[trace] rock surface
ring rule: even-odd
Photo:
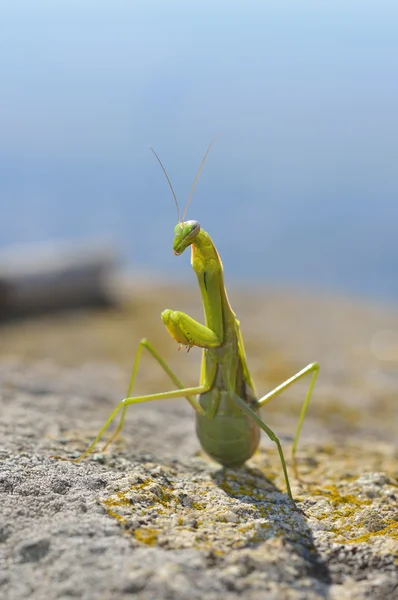
[[[250,365],[260,390],[270,388],[316,358],[323,367],[299,444],[298,463],[303,482],[295,480],[290,468],[293,493],[299,510],[294,510],[287,497],[278,456],[272,443],[264,438],[257,454],[241,470],[222,470],[199,450],[191,408],[183,401],[158,402],[130,407],[122,438],[105,453],[97,452],[78,464],[54,459],[50,455],[77,456],[102,426],[118,400],[123,397],[129,375],[127,361],[146,325],[142,310],[156,314],[173,294],[171,290],[143,290],[125,313],[101,312],[78,317],[65,316],[33,324],[26,322],[3,329],[1,338],[0,385],[1,400],[0,441],[0,597],[12,600],[22,598],[58,598],[227,599],[391,599],[398,598],[398,478],[397,421],[398,368],[393,341],[398,338],[398,317],[395,313],[350,303],[279,294],[236,294],[234,305],[242,324]],[[305,383],[271,403],[262,417],[281,435],[287,456],[305,388]],[[194,383],[199,366],[199,353],[177,353],[160,326],[151,338],[165,348],[170,363],[187,383]],[[137,388],[138,392],[171,389],[150,361],[144,360]],[[131,341],[125,355],[116,355],[117,364],[109,361],[106,350],[127,328]],[[92,350],[84,352],[84,345],[94,330],[98,333]],[[173,307],[185,309],[195,297],[188,294]],[[33,355],[17,351],[25,336]],[[200,318],[196,305],[187,311]],[[46,359],[46,348],[54,356]]]

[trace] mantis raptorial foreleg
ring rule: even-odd
[[[173,311],[168,309],[162,312],[161,317],[171,336],[178,342],[183,345],[190,346],[194,346],[202,348],[215,348],[221,346],[221,341],[217,334],[210,328],[200,323],[188,315],[179,311]]]
[[[312,378],[306,395],[304,400],[295,434],[292,449],[292,454],[293,468],[297,479],[300,479],[297,472],[296,455],[296,451],[299,437],[312,393],[319,371],[319,364],[315,362],[308,365],[283,383],[276,387],[276,388],[259,399],[258,404],[260,408],[262,407],[286,389],[306,375],[312,372]]]

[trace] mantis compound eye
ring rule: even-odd
[[[192,221],[188,221],[185,223],[185,227],[188,228],[188,232],[186,235],[186,239],[192,240],[193,239],[197,236],[200,231],[201,228],[199,222],[191,220]]]

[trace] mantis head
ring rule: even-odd
[[[183,222],[179,222],[176,226],[174,230],[174,234],[173,249],[174,255],[178,256],[183,253],[186,248],[193,243],[195,239],[199,233],[201,228],[199,222],[192,220]]]
[[[182,254],[187,247],[192,244],[199,233],[201,228],[199,222],[193,220],[185,221],[185,217],[194,191],[202,169],[208,154],[217,136],[216,136],[210,144],[206,152],[196,176],[194,183],[185,208],[182,220],[181,221],[178,202],[173,188],[167,173],[160,159],[152,147],[150,148],[158,161],[165,175],[174,198],[177,209],[178,217],[178,223],[174,230],[173,252],[177,256]]]

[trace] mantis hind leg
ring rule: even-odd
[[[294,437],[292,449],[292,454],[293,468],[296,478],[300,480],[297,472],[296,453],[298,441],[309,403],[320,368],[319,364],[315,362],[310,364],[270,392],[258,400],[258,405],[260,409],[262,407],[294,383],[310,373],[312,373],[310,384],[302,406],[297,427]]]
[[[286,464],[282,447],[280,441],[278,437],[262,420],[249,406],[242,398],[235,394],[234,399],[235,401],[246,414],[250,415],[257,424],[277,446],[278,451],[280,458],[284,475],[286,486],[286,490],[289,497],[295,508],[296,507],[292,494]]]

